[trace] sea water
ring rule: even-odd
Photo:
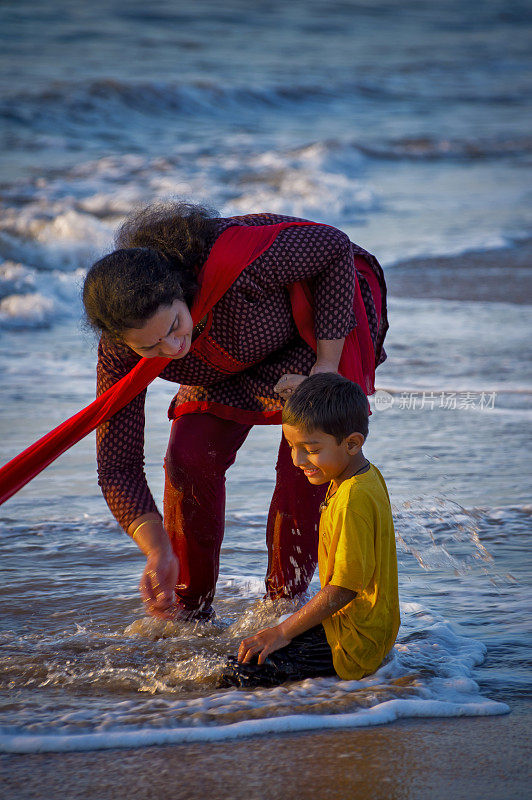
[[[416,256],[451,255],[467,264],[467,250],[480,249],[511,253],[532,231],[526,204],[531,145],[525,114],[530,97],[526,57],[529,38],[523,3],[485,2],[481,10],[456,2],[340,2],[198,3],[183,7],[172,2],[112,4],[3,3],[0,93],[3,144],[0,233],[0,461],[6,461],[93,398],[96,342],[81,326],[80,285],[89,262],[110,249],[116,224],[137,204],[173,196],[208,202],[225,215],[267,210],[334,223],[378,257],[391,277],[395,263]],[[2,587],[0,749],[11,752],[60,751],[226,738],[261,733],[382,724],[403,717],[501,714],[524,703],[529,681],[528,598],[530,531],[529,461],[532,382],[525,333],[530,325],[530,302],[501,256],[503,292],[489,302],[391,297],[387,362],[379,368],[366,454],[385,474],[394,508],[399,559],[402,624],[396,647],[376,674],[358,682],[320,679],[252,691],[215,689],[225,654],[235,652],[243,635],[273,622],[288,609],[262,601],[266,554],[264,533],[280,431],[275,427],[255,427],[228,474],[226,530],[215,606],[218,618],[211,626],[175,625],[146,618],[136,589],[145,559],[112,519],[97,486],[93,436],[75,446],[0,509]],[[147,393],[146,466],[149,483],[160,505],[163,485],[162,463],[169,431],[166,409],[176,387],[156,380]]]

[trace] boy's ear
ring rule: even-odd
[[[353,455],[360,451],[364,443],[365,439],[364,435],[358,432],[355,432],[347,436],[345,440],[349,454]]]

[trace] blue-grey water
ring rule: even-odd
[[[21,0],[0,7],[0,460],[4,462],[94,397],[95,341],[82,329],[79,290],[87,264],[111,247],[114,228],[137,204],[177,196],[210,203],[224,215],[269,210],[336,224],[380,259],[389,274],[409,257],[453,256],[469,286],[465,301],[391,296],[387,362],[379,370],[367,453],[387,478],[396,516],[403,622],[394,657],[376,676],[357,683],[323,680],[258,692],[219,692],[214,685],[219,664],[245,633],[272,620],[281,610],[261,602],[266,557],[264,530],[280,429],[256,427],[229,473],[226,534],[216,603],[219,625],[202,630],[146,621],[136,589],[144,558],[111,518],[96,484],[93,436],[81,442],[0,509],[2,590],[0,746],[17,750],[134,744],[241,733],[335,724],[373,724],[402,716],[500,713],[523,702],[529,685],[530,471],[530,301],[512,264],[523,240],[530,238],[530,6],[525,2],[321,1],[218,2],[33,2]],[[148,480],[159,503],[162,495],[162,461],[169,429],[165,411],[175,387],[157,380],[149,390],[146,451]],[[467,253],[474,249],[501,253],[499,289],[489,301],[472,299],[471,283],[482,282],[482,269],[469,275]],[[423,294],[424,271],[418,264],[418,293]]]

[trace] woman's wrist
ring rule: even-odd
[[[318,339],[317,342],[316,362],[310,373],[312,374],[327,372],[338,372],[338,368],[342,352],[345,339],[340,339],[332,340]]]
[[[150,514],[137,518],[128,528],[128,533],[137,545],[146,556],[159,555],[163,555],[172,552],[171,545],[162,520],[157,514]]]
[[[311,370],[310,375],[314,375],[314,374],[331,372],[336,373],[338,372],[338,363],[333,362],[316,361],[314,365]]]

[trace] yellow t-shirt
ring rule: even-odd
[[[334,668],[341,679],[358,679],[375,671],[394,644],[400,624],[396,549],[393,522],[388,492],[382,475],[373,464],[369,470],[342,482],[323,511],[320,519],[318,561],[321,587],[331,583],[357,592],[357,597],[322,623],[332,652]]]

